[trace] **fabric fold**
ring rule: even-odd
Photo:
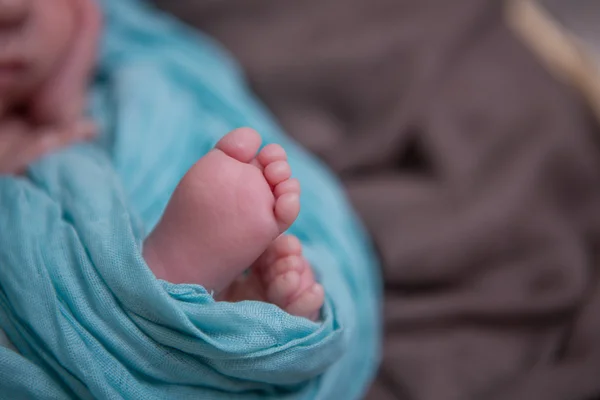
[[[337,183],[319,163],[286,137],[248,91],[235,64],[207,38],[197,36],[136,0],[105,0],[106,26],[98,77],[91,95],[91,111],[104,132],[98,143],[75,147],[45,158],[30,169],[26,178],[1,178],[0,199],[6,214],[0,221],[0,326],[17,349],[0,348],[0,393],[15,398],[163,399],[167,398],[240,399],[266,398],[303,399],[357,398],[363,393],[377,366],[379,348],[379,288],[378,265],[366,236]],[[301,216],[291,230],[304,242],[305,251],[328,295],[319,324],[290,315],[270,304],[250,301],[237,303],[216,302],[204,288],[194,285],[176,285],[156,280],[141,257],[143,238],[155,226],[176,184],[190,166],[231,129],[248,125],[260,131],[266,143],[276,141],[286,148],[294,172],[303,185]]]

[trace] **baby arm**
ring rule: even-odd
[[[94,0],[67,0],[75,15],[75,29],[77,33],[66,55],[51,77],[44,83],[39,91],[34,95],[30,108],[30,113],[36,122],[43,124],[62,125],[69,125],[82,118],[84,112],[86,100],[86,91],[91,74],[94,68],[102,23],[101,12]]]
[[[9,3],[0,2],[0,24],[3,29],[0,35],[6,42],[16,44],[12,47],[27,49],[28,66],[14,75],[3,73],[4,85],[0,97],[0,174],[19,173],[29,164],[49,152],[57,150],[74,142],[91,138],[95,131],[93,124],[84,117],[87,87],[96,59],[97,43],[99,39],[101,26],[101,14],[94,0],[58,0],[52,3],[17,0]],[[18,60],[24,55],[7,48],[0,50],[0,60]],[[30,74],[24,71],[44,71],[40,74]]]
[[[75,142],[93,137],[95,130],[94,126],[91,122],[82,121],[56,128],[51,126],[34,126],[22,119],[16,118],[7,118],[0,121],[0,174],[18,174],[23,172],[28,165],[49,153],[58,150]]]

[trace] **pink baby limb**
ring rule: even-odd
[[[101,14],[94,0],[0,0],[0,173],[18,173],[29,164],[47,153],[81,140],[89,139],[95,132],[94,125],[83,117],[87,85],[94,66],[101,25]]]
[[[174,193],[161,220],[144,244],[144,257],[156,277],[174,283],[196,283],[217,293],[217,300],[235,302],[250,300],[269,302],[294,315],[316,320],[324,300],[324,289],[315,279],[311,265],[302,254],[302,245],[296,237],[284,234],[298,216],[300,209],[300,183],[291,177],[291,168],[287,160],[287,154],[281,146],[271,143],[260,150],[261,136],[250,128],[239,128],[225,135],[217,144],[215,148],[199,160],[182,179]]]
[[[97,58],[97,53],[102,24],[101,12],[94,0],[65,0],[74,11],[75,19],[75,33],[67,53],[55,68],[54,72],[50,77],[41,87],[34,96],[30,108],[31,114],[37,122],[45,124],[62,125],[68,125],[82,118],[86,102],[86,89]],[[32,1],[48,1],[46,0],[28,0]]]

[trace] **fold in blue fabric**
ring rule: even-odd
[[[31,167],[26,176],[0,178],[0,326],[14,347],[0,347],[0,399],[352,399],[361,397],[378,364],[380,337],[380,282],[377,262],[368,239],[337,182],[320,163],[283,134],[271,116],[249,92],[238,67],[217,44],[137,0],[105,0],[101,2],[107,18],[97,77],[90,94],[91,114],[98,121],[103,135],[96,143],[77,146],[47,157]],[[301,215],[289,231],[301,238],[307,255],[327,293],[319,323],[289,315],[271,304],[249,301],[237,303],[218,302],[200,285],[174,285],[154,278],[141,256],[144,237],[158,221],[176,185],[187,169],[226,133],[239,126],[252,126],[269,142],[281,143],[288,152],[292,169],[303,186]]]

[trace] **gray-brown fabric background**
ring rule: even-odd
[[[586,400],[600,397],[600,293],[598,259],[600,248],[600,151],[597,127],[578,96],[555,81],[504,25],[500,0],[216,0],[158,0],[158,4],[223,42],[240,60],[256,93],[265,101],[290,134],[326,161],[342,177],[352,200],[375,239],[383,260],[386,286],[386,348],[380,374],[367,397],[374,400],[461,400],[465,399]]]

